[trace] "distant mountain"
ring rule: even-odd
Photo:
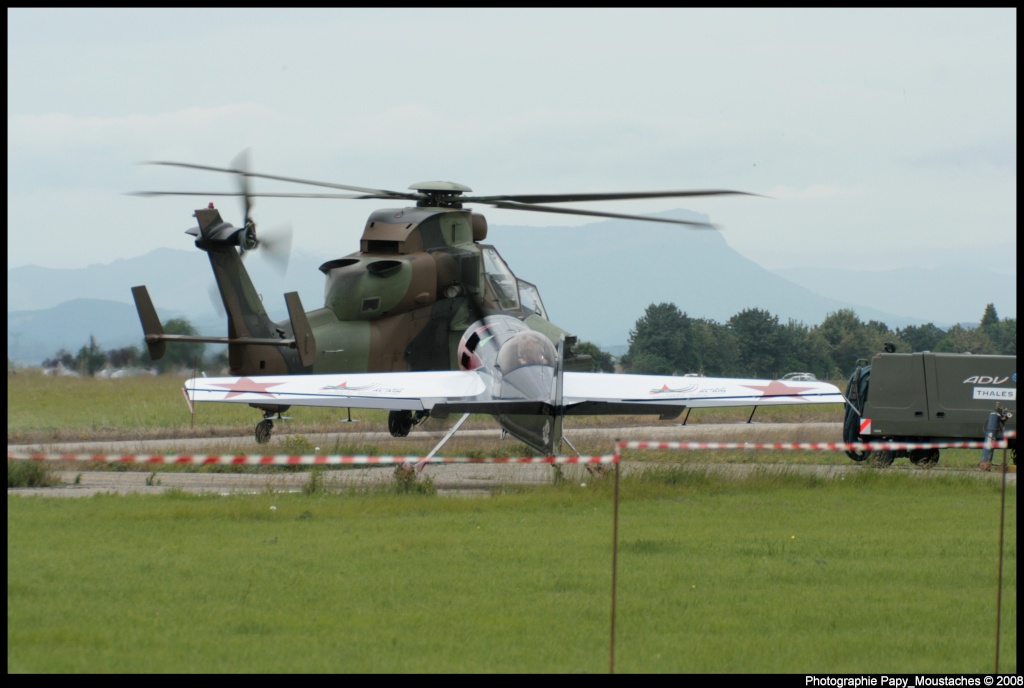
[[[51,308],[29,311],[8,311],[8,359],[22,364],[37,365],[63,348],[74,354],[94,336],[101,349],[108,350],[133,345],[141,349],[144,347],[144,339],[135,305],[97,299],[82,298],[68,301]],[[223,336],[227,333],[222,319],[213,315],[194,317],[174,309],[164,309],[159,314],[165,322],[173,318],[187,317],[199,331]]]
[[[1016,276],[982,268],[950,264],[939,268],[908,267],[897,270],[876,271],[804,267],[771,271],[777,275],[826,297],[849,300],[858,303],[870,303],[882,310],[897,313],[912,313],[945,329],[951,323],[979,323],[987,304],[993,303],[1000,318],[1016,318]]]
[[[130,344],[141,345],[143,338],[134,306],[95,299],[74,299],[51,308],[31,311],[8,311],[8,358],[17,362],[37,364],[64,348],[74,354],[94,336],[97,342],[103,349],[118,348]]]
[[[493,227],[487,240],[494,243],[518,277],[537,284],[550,317],[561,326],[606,349],[628,342],[628,333],[650,303],[671,302],[691,317],[706,318],[722,323],[743,309],[758,308],[778,316],[783,323],[791,319],[813,327],[831,313],[844,308],[854,310],[862,320],[878,320],[895,327],[928,322],[923,310],[890,311],[856,297],[860,295],[851,280],[848,293],[821,294],[768,271],[731,249],[720,232],[689,230],[673,225],[614,220],[577,227]],[[707,221],[707,216],[674,210],[661,215]],[[838,282],[838,278],[825,276],[822,282]],[[984,304],[976,312],[979,320]]]
[[[486,242],[495,246],[518,277],[537,284],[551,320],[581,337],[615,353],[627,344],[629,331],[651,303],[672,302],[690,316],[724,322],[745,308],[760,308],[778,316],[782,322],[792,319],[813,326],[838,309],[851,308],[864,320],[876,319],[894,327],[931,322],[943,329],[955,322],[978,322],[987,303],[995,303],[1000,317],[1016,317],[1015,278],[977,269],[932,271],[913,269],[885,273],[807,268],[770,272],[735,252],[717,231],[692,231],[668,224],[615,220],[574,227],[491,226]],[[215,309],[211,296],[213,280],[208,260],[197,250],[158,249],[142,256],[76,269],[53,269],[30,266],[8,269],[8,357],[17,362],[36,364],[63,348],[76,352],[93,334],[104,349],[142,344],[142,334],[131,296],[131,286],[146,284],[162,320],[185,316],[204,334],[226,335],[224,319]],[[276,273],[257,255],[245,263],[272,319],[286,319],[283,293],[297,290],[307,311],[323,305],[324,276],[317,268],[327,258],[295,252],[286,277]],[[673,210],[663,215],[706,221],[705,215]]]
[[[190,314],[216,315],[220,307],[213,304],[211,297],[214,281],[209,262],[201,251],[161,248],[135,258],[118,259],[108,264],[94,264],[85,268],[69,269],[55,269],[36,266],[24,266],[8,270],[8,311],[47,309],[77,297],[132,304],[131,286],[146,285],[157,309],[171,309]],[[282,294],[287,291],[298,291],[306,307],[323,305],[324,275],[316,269],[323,261],[311,255],[296,252],[292,255],[287,276],[281,276],[257,255],[246,261],[246,267],[265,300],[265,307],[276,320],[287,316]]]

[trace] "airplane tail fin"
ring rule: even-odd
[[[564,408],[563,404],[564,368],[565,336],[562,334],[559,341],[555,363],[555,370],[552,401],[553,417],[551,431],[551,445],[554,451],[557,452],[564,437],[563,430]]]

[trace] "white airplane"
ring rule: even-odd
[[[390,409],[389,428],[393,436],[405,436],[413,425],[429,417],[444,418],[453,413],[465,414],[428,456],[433,456],[472,413],[492,414],[503,429],[547,457],[558,452],[563,441],[575,451],[563,434],[563,416],[614,414],[634,415],[655,414],[666,420],[677,417],[685,408],[740,407],[804,404],[843,404],[846,400],[838,388],[825,382],[564,372],[561,363],[561,344],[557,350],[548,338],[508,315],[488,315],[467,329],[458,348],[460,370],[437,371],[202,378],[189,379],[183,388],[189,402],[228,402],[277,406],[278,412],[295,406]]]

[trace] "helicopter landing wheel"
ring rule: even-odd
[[[265,419],[257,424],[255,428],[255,438],[258,444],[263,444],[269,442],[274,423],[269,419]]]
[[[406,409],[401,411],[390,411],[388,417],[388,429],[392,437],[406,437],[414,424],[412,413]]]

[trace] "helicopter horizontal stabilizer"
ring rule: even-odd
[[[164,355],[167,341],[180,342],[211,343],[248,345],[268,345],[282,347],[296,348],[304,365],[311,365],[315,352],[315,340],[297,293],[291,292],[285,295],[293,330],[300,335],[294,338],[244,337],[221,337],[198,335],[188,335],[166,334],[145,285],[131,288],[143,329],[146,343],[152,360],[158,360]]]

